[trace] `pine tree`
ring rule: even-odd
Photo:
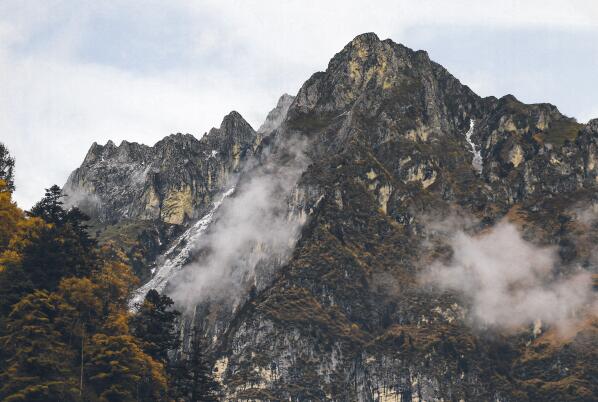
[[[55,290],[61,279],[70,276],[82,277],[88,275],[97,268],[98,262],[95,242],[87,234],[84,222],[87,218],[77,209],[66,211],[62,206],[60,190],[56,185],[47,190],[45,197],[32,208],[22,230],[19,230],[8,247],[21,257],[21,265],[25,271],[29,275],[29,279],[37,289]]]
[[[66,223],[67,217],[67,212],[63,207],[62,197],[63,198],[60,186],[54,185],[45,190],[45,195],[41,200],[36,203],[28,213],[29,215],[41,218],[46,222],[61,226]]]
[[[180,344],[176,324],[178,318],[181,314],[172,308],[174,301],[165,295],[161,295],[154,289],[150,289],[146,295],[143,302],[136,305],[137,311],[133,316],[131,320],[131,328],[132,332],[139,340],[144,352],[165,365],[170,382],[170,396],[174,398],[178,397],[176,384],[173,381],[176,375],[185,375],[185,373],[179,371],[180,365],[176,359],[169,359],[169,354],[173,355]]]
[[[6,334],[2,339],[2,349],[7,355],[7,361],[6,366],[0,375],[0,398],[4,401],[43,401],[52,402],[77,400],[76,378],[71,366],[73,354],[64,341],[61,330],[65,326],[59,306],[64,303],[59,296],[43,291],[37,291],[25,297],[15,305],[9,317],[6,330]]]
[[[3,143],[0,143],[0,181],[3,181],[8,191],[12,192],[15,190],[14,181],[14,169],[15,161],[13,157],[11,157],[9,151]]]
[[[176,401],[189,401],[193,382],[193,378],[187,354],[183,353],[172,360],[169,364],[168,370],[169,382],[169,396]]]
[[[88,227],[85,223],[91,219],[76,207],[72,207],[67,210],[63,206],[62,198],[65,196],[59,186],[55,185],[46,190],[45,195],[39,202],[37,202],[27,214],[30,216],[38,217],[58,228],[67,228],[73,232],[83,247],[87,248],[91,248],[97,245],[95,240],[90,237],[87,231]]]
[[[191,402],[215,402],[219,401],[220,387],[213,375],[212,366],[207,354],[208,346],[206,338],[199,335],[193,334],[189,350],[183,358],[174,366],[172,371],[174,387],[177,395]]]
[[[166,393],[166,378],[163,371],[163,366],[144,353],[138,345],[135,338],[130,335],[117,335],[97,334],[92,337],[89,352],[90,359],[86,364],[87,381],[101,401],[111,402],[156,401],[164,400]]]
[[[155,289],[151,289],[147,293],[143,302],[138,305],[136,314],[131,318],[131,326],[132,332],[141,342],[144,351],[155,359],[166,364],[168,361],[168,353],[175,350],[179,344],[176,326],[176,321],[180,313],[172,308],[174,302],[166,295],[160,295]]]
[[[89,235],[87,231],[88,227],[85,223],[91,219],[77,207],[72,207],[68,209],[64,208],[62,199],[65,195],[59,186],[55,185],[45,190],[45,196],[32,207],[27,213],[29,216],[38,217],[51,224],[59,228],[67,227],[74,232],[83,246],[88,247],[92,247],[96,246],[96,242]]]
[[[20,258],[12,253],[4,253],[0,257],[0,337],[4,332],[4,322],[12,309],[13,305],[17,303],[25,295],[33,291],[34,287],[27,274],[20,264]]]
[[[80,277],[88,275],[94,270],[98,262],[94,250],[82,244],[78,236],[67,228],[58,228],[54,226],[42,227],[40,231],[27,238],[22,239],[23,243],[16,243],[15,245],[22,259],[22,265],[37,289],[55,290],[61,279],[70,276],[76,276]]]

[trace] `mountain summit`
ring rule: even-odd
[[[285,94],[256,133],[236,111],[225,117],[221,126],[198,139],[190,135],[171,135],[151,147],[133,143],[93,145],[80,168],[71,174],[64,188],[71,201],[93,214],[93,229],[101,241],[118,240],[135,261],[137,272],[149,285],[171,295],[187,313],[180,326],[185,343],[197,330],[210,338],[214,366],[227,400],[420,401],[461,400],[472,401],[593,400],[598,393],[594,375],[598,324],[590,275],[596,273],[598,158],[598,119],[581,125],[549,104],[524,104],[512,96],[482,98],[422,52],[367,33],[356,37],[331,59],[326,71],[313,74],[294,97]]]

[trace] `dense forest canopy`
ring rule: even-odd
[[[215,400],[219,389],[212,377],[211,365],[205,355],[203,342],[199,337],[188,351],[181,353],[175,325],[179,315],[168,297],[150,289],[142,304],[132,313],[127,306],[131,293],[138,283],[125,254],[114,244],[99,245],[88,233],[86,223],[89,218],[77,208],[65,208],[61,188],[55,185],[46,190],[45,196],[27,212],[22,211],[12,199],[15,162],[4,145],[0,143],[0,345],[0,399],[4,401],[111,401],[198,401]]]

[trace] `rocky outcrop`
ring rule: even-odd
[[[286,118],[289,108],[295,98],[292,96],[287,94],[283,94],[279,99],[277,104],[275,108],[269,112],[264,122],[257,131],[260,133],[266,134],[270,133],[279,127]]]
[[[64,187],[64,191],[68,196],[65,201],[77,204],[93,218],[101,222],[113,223],[123,219],[158,220],[171,224],[182,224],[201,217],[208,209],[214,195],[221,191],[235,173],[239,172],[241,162],[253,153],[258,146],[261,138],[237,112],[232,112],[224,118],[220,127],[212,129],[199,140],[190,134],[177,134],[168,136],[151,147],[145,145],[123,141],[118,147],[111,140],[104,146],[94,143],[80,167],[72,173]]]

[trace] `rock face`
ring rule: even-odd
[[[422,51],[415,51],[372,34],[360,35],[332,58],[326,71],[314,74],[301,88],[295,98],[283,96],[257,134],[236,113],[226,117],[222,127],[198,141],[189,136],[170,136],[151,148],[136,144],[93,146],[82,167],[72,174],[66,187],[99,198],[98,220],[158,219],[168,223],[189,224],[205,215],[234,172],[241,171],[239,182],[251,176],[246,160],[267,165],[271,154],[284,161],[284,150],[299,140],[310,162],[287,196],[290,216],[303,216],[305,222],[292,254],[270,270],[267,278],[254,278],[238,303],[227,308],[200,302],[183,326],[198,328],[212,338],[215,367],[224,391],[223,400],[362,401],[473,401],[594,400],[598,393],[595,376],[598,323],[595,316],[588,316],[562,337],[553,325],[504,329],[490,326],[472,326],[468,317],[471,306],[461,295],[423,286],[419,277],[434,261],[451,259],[450,240],[430,222],[442,222],[456,215],[466,216],[471,234],[486,230],[507,218],[534,244],[554,247],[559,258],[558,276],[584,271],[596,273],[595,247],[598,231],[594,214],[598,184],[598,119],[581,126],[549,104],[524,105],[512,96],[480,98]],[[187,254],[177,269],[202,258],[202,252]]]
[[[151,147],[145,145],[123,141],[118,147],[110,141],[104,146],[94,143],[85,158],[82,166],[72,173],[64,187],[68,202],[78,203],[88,213],[100,222],[113,223],[123,219],[156,220],[171,224],[181,224],[198,218],[207,211],[214,195],[220,191],[234,173],[238,172],[241,162],[254,152],[262,139],[237,112],[232,112],[223,119],[220,129],[214,128],[199,140],[188,134],[170,135]]]
[[[271,132],[278,128],[282,123],[286,117],[288,110],[294,99],[294,97],[287,94],[283,94],[280,98],[275,108],[269,112],[264,123],[260,127],[258,130],[259,133],[266,134]]]

